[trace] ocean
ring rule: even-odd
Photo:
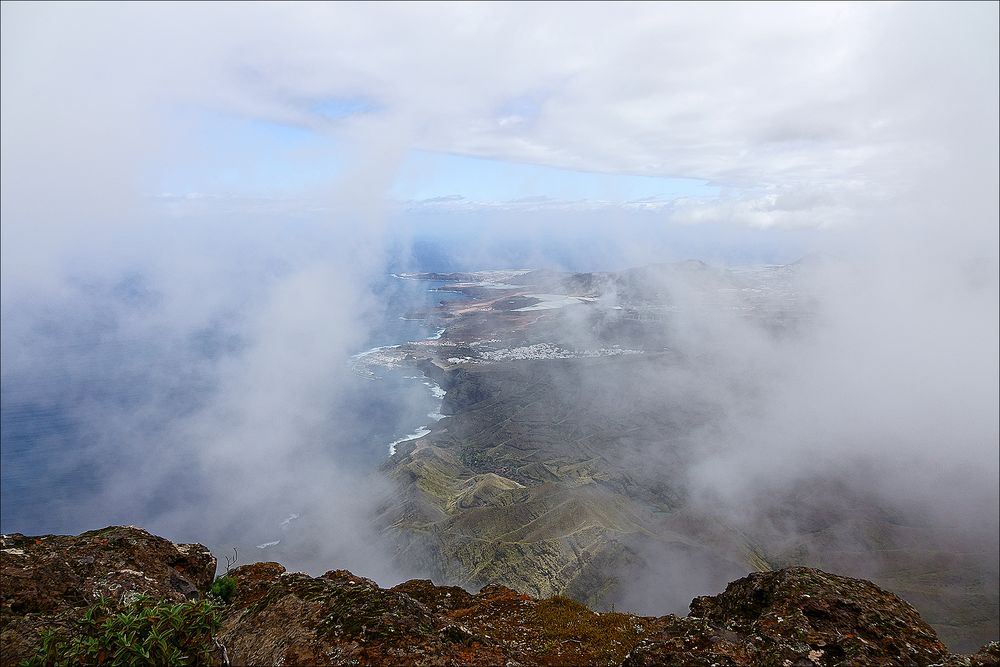
[[[212,373],[177,364],[177,342],[164,341],[153,335],[123,335],[121,323],[122,309],[103,309],[98,301],[73,313],[34,314],[25,350],[5,345],[3,381],[0,385],[0,531],[31,534],[80,532],[112,523],[153,524],[181,496],[197,496],[202,478],[183,469],[156,471],[158,486],[138,489],[127,506],[102,498],[114,470],[116,480],[123,477],[121,467],[143,465],[143,448],[155,446],[174,421],[195,413],[213,392]],[[343,360],[348,369],[334,367],[329,372],[340,384],[335,404],[330,405],[329,437],[352,444],[337,448],[338,466],[359,473],[376,470],[389,454],[393,442],[418,433],[440,416],[441,391],[413,368],[376,368],[374,373],[353,372],[353,359]],[[432,290],[444,283],[397,278],[388,270],[371,285],[370,292],[380,302],[379,320],[368,325],[369,336],[352,353],[356,357],[376,347],[429,338],[441,332],[433,322],[415,317],[443,301],[465,298],[457,293]],[[244,344],[237,329],[221,324],[191,332],[183,341],[184,355],[204,359],[206,368],[227,355],[237,359]]]

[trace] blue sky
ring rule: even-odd
[[[158,193],[186,194],[193,193],[245,196],[294,196],[333,185],[343,176],[350,159],[342,145],[332,135],[299,126],[213,112],[200,112],[193,123],[196,150],[174,159],[156,176]],[[578,171],[511,161],[410,149],[397,167],[388,196],[399,201],[424,200],[457,195],[473,201],[498,202],[537,197],[565,200],[601,200],[621,202],[652,198],[663,199],[718,196],[719,188],[699,180]],[[327,119],[341,119],[351,115],[378,112],[377,107],[361,100],[333,100],[328,104],[314,105],[312,110]]]
[[[193,139],[187,145],[195,147],[167,162],[154,176],[156,192],[179,194],[195,193],[246,196],[286,196],[336,179],[346,168],[344,157],[333,140],[306,128],[228,114],[201,111],[189,114],[195,118],[189,125]]]
[[[719,262],[749,262],[792,261],[805,252],[808,235],[789,230],[764,231],[741,225],[671,223],[671,213],[661,206],[648,211],[618,206],[632,201],[713,200],[721,196],[721,187],[700,180],[579,171],[529,163],[410,148],[396,163],[386,166],[394,172],[386,196],[405,205],[393,219],[405,236],[433,238],[460,254],[473,238],[496,257],[476,256],[473,261],[494,268],[526,262],[510,246],[512,240],[532,238],[544,227],[549,244],[565,243],[570,250],[545,251],[569,267],[623,268],[622,255],[609,247],[618,235],[640,236],[675,260],[697,256]],[[357,156],[331,132],[228,113],[190,111],[192,140],[185,143],[198,149],[180,154],[160,170],[153,192],[180,196],[196,194],[249,199],[247,211],[255,210],[257,198],[288,199],[278,213],[266,213],[280,221],[310,207],[309,199],[351,177]],[[377,105],[351,100],[306,106],[310,113],[335,122],[380,111]],[[571,203],[566,209],[545,207],[548,200]],[[572,202],[607,202],[595,207],[573,206]],[[609,255],[615,263],[596,263],[598,255]],[[509,211],[493,205],[516,201]]]
[[[478,201],[505,201],[528,197],[549,197],[562,200],[590,200],[629,201],[638,199],[707,196],[716,195],[719,189],[693,179],[678,179],[576,171],[545,166],[447,154],[411,150],[396,179],[392,194],[399,199],[425,199],[456,194]]]

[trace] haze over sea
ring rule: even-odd
[[[149,371],[150,355],[169,366],[169,351],[154,339],[122,335],[116,320],[116,308],[156,308],[156,287],[140,274],[129,274],[111,286],[90,286],[94,303],[82,305],[82,312],[93,314],[104,309],[106,317],[76,319],[57,312],[36,327],[34,343],[46,349],[49,363],[32,365],[32,373],[5,373],[0,390],[0,474],[2,494],[0,529],[5,533],[77,533],[113,519],[91,515],[91,501],[102,491],[102,481],[119,462],[116,457],[94,458],[85,454],[102,450],[93,440],[106,437],[106,423],[148,408],[153,402],[170,401],[175,419],[195,409],[211,392],[211,383],[197,374],[173,379],[167,397],[159,393],[165,389]],[[331,406],[330,415],[356,415],[356,420],[329,422],[330,433],[355,443],[352,448],[338,451],[338,464],[373,471],[388,453],[388,444],[429,422],[441,403],[412,369],[380,369],[376,378],[331,367],[331,375],[348,384],[341,405]],[[445,301],[464,298],[460,293],[433,290],[443,282],[407,280],[394,277],[402,265],[392,262],[369,289],[379,304],[377,320],[368,330],[368,337],[356,354],[376,347],[423,339],[438,332],[430,322],[413,317]],[[226,322],[191,334],[185,344],[209,365],[245,344]],[[120,508],[122,517],[143,526],[191,491],[181,476],[174,485],[161,485],[143,500],[144,509]],[[438,250],[429,247],[426,257],[412,256],[405,266],[407,271],[435,271],[448,269]],[[156,433],[167,426],[155,418],[147,421],[148,442],[139,433],[129,447],[138,450],[156,445]],[[309,508],[288,508],[289,513],[301,514]],[[267,536],[268,525],[262,525],[262,538]]]

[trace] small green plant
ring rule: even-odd
[[[230,576],[226,575],[215,579],[210,590],[210,594],[216,596],[226,603],[230,602],[236,590],[236,580]]]
[[[214,635],[222,627],[216,606],[208,601],[193,601],[174,603],[140,596],[125,606],[118,606],[111,600],[102,597],[76,621],[75,631],[67,635],[54,630],[41,632],[41,647],[34,657],[22,663],[22,667],[36,667],[49,666],[66,667],[83,664],[122,667],[145,665],[209,665],[215,648]]]
[[[210,591],[210,595],[226,603],[230,602],[236,590],[236,580],[230,576],[230,572],[233,565],[238,562],[239,557],[237,548],[233,546],[234,557],[226,556],[226,574],[216,578],[212,584]]]

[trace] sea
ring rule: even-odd
[[[183,465],[155,476],[164,481],[159,488],[136,489],[128,511],[110,501],[102,506],[100,499],[110,471],[142,461],[117,454],[140,451],[146,442],[156,443],[173,418],[181,419],[197,410],[212,392],[211,378],[195,370],[172,368],[173,343],[162,342],[155,334],[122,336],[121,308],[103,308],[98,301],[74,312],[33,312],[30,332],[18,331],[21,346],[4,345],[3,381],[0,385],[0,532],[29,534],[76,533],[112,523],[148,524],[181,493],[196,493]],[[443,390],[412,367],[385,368],[366,366],[366,372],[355,371],[356,360],[378,348],[442,335],[440,325],[419,316],[443,302],[466,298],[457,292],[439,291],[446,283],[402,278],[389,266],[370,285],[370,293],[380,304],[379,321],[369,324],[368,335],[344,362],[347,368],[330,369],[341,385],[336,406],[331,406],[330,436],[353,444],[338,449],[338,465],[360,473],[375,470],[390,454],[395,443],[421,434],[441,416]],[[185,342],[208,362],[229,354],[238,357],[242,343],[237,332],[222,325],[192,332]],[[118,295],[144,306],[142,280],[132,275],[117,288]],[[170,405],[170,413],[149,409],[153,405]]]

